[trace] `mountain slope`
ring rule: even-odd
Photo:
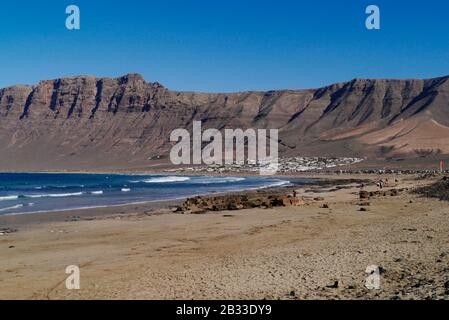
[[[402,156],[413,157],[440,153],[449,154],[449,77],[424,80],[365,80],[359,79],[314,90],[292,90],[222,94],[183,92],[171,91],[159,84],[146,82],[139,74],[130,74],[116,79],[91,77],[87,76],[44,81],[34,86],[16,86],[0,90],[0,169],[30,169],[34,170],[131,167],[148,165],[148,157],[168,154],[171,145],[168,141],[171,131],[178,128],[191,128],[193,120],[202,120],[204,128],[280,128],[281,153],[287,155],[311,155],[385,157]]]

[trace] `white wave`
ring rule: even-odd
[[[129,188],[122,188],[121,191],[124,192],[129,192],[132,190]]]
[[[0,209],[0,212],[2,212],[10,210],[18,209],[24,207],[24,205],[20,204],[21,205],[16,205],[11,207],[5,208]]]
[[[90,193],[93,195],[101,195],[105,192],[101,191],[94,191]]]
[[[167,177],[160,177],[143,180],[142,182],[147,183],[164,183],[179,182],[183,182],[191,180],[189,179],[191,178],[187,177],[169,176]]]
[[[262,186],[252,188],[248,189],[243,189],[246,190],[259,190],[271,188],[276,187],[278,187],[291,184],[291,183],[292,182],[284,180],[286,181],[280,181],[274,182],[270,184]]]
[[[73,193],[55,194],[42,194],[30,195],[26,195],[23,197],[28,198],[48,198],[48,197],[52,198],[69,197],[76,196],[80,196],[84,194],[83,192],[76,192],[78,193]]]
[[[16,195],[11,195],[13,196],[4,196],[0,197],[0,201],[16,200],[20,197]]]
[[[213,184],[232,183],[239,182],[247,180],[245,179],[247,178],[239,177],[209,177],[205,178],[194,179],[192,182],[192,183],[203,184]]]
[[[277,181],[279,182],[275,182],[267,186],[267,187],[271,188],[269,187],[276,187],[281,186],[292,183],[289,181]]]

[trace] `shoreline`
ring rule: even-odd
[[[132,203],[113,205],[104,205],[91,207],[55,210],[18,213],[0,215],[0,227],[18,227],[30,224],[64,221],[74,216],[79,216],[86,219],[102,218],[106,216],[123,215],[129,214],[133,210],[145,211],[149,214],[157,210],[166,210],[170,208],[179,205],[183,200],[200,196],[217,196],[226,195],[245,194],[261,190],[277,193],[291,191],[292,188],[301,188],[318,187],[323,184],[328,183],[336,186],[345,184],[359,180],[367,180],[378,174],[353,174],[349,177],[342,175],[325,173],[315,174],[305,174],[295,174],[270,176],[270,178],[289,179],[284,185],[276,186],[265,186],[239,190],[231,190],[227,191],[196,194],[190,196],[164,200],[158,200],[140,201]],[[230,175],[198,174],[186,174],[182,173],[174,174],[171,173],[167,176],[190,176],[194,177],[201,176],[207,177],[224,176]],[[87,173],[81,172],[39,172],[45,174],[103,174],[103,173],[91,172]],[[259,175],[245,175],[241,174],[234,176],[243,177],[259,177]],[[114,175],[128,175],[128,173],[104,173]],[[299,183],[296,180],[303,182],[308,179],[310,183]],[[33,174],[38,172],[21,172]],[[388,176],[391,174],[385,174],[382,176]]]
[[[131,215],[137,212],[141,212],[144,214],[151,214],[156,210],[165,210],[169,209],[167,203],[171,201],[157,201],[153,202],[147,202],[132,204],[109,206],[101,206],[93,208],[60,210],[52,211],[44,211],[36,213],[26,213],[0,216],[0,227],[15,228],[21,228],[35,225],[52,223],[57,222],[68,222],[77,220],[86,221],[104,218],[112,218],[115,216]]]
[[[327,175],[317,177],[313,176],[279,176],[280,179],[289,179],[284,186],[271,186],[259,187],[242,190],[231,190],[224,192],[219,192],[198,194],[187,197],[181,197],[176,199],[148,201],[119,205],[101,206],[89,208],[80,208],[61,210],[31,212],[12,214],[0,215],[0,227],[12,227],[16,228],[39,223],[46,223],[66,221],[72,217],[81,217],[81,219],[90,219],[110,217],[118,215],[131,215],[137,212],[145,212],[145,214],[154,214],[158,210],[164,213],[171,213],[170,208],[175,207],[182,203],[184,199],[200,196],[229,196],[237,194],[245,194],[257,192],[286,193],[290,193],[292,189],[302,188],[307,189],[314,187],[316,188],[327,182],[331,185],[339,185],[347,183],[353,183],[353,179],[348,179]],[[310,183],[299,183],[298,181],[303,182],[308,179]],[[367,177],[360,177],[356,179],[364,180]]]
[[[139,208],[140,210],[153,211],[157,209],[166,209],[180,204],[183,200],[200,196],[213,196],[228,195],[252,192],[259,190],[274,190],[286,188],[294,186],[290,181],[284,180],[281,185],[271,185],[238,190],[231,190],[219,192],[214,192],[195,194],[185,197],[179,197],[170,199],[141,201],[124,204],[114,205],[104,205],[89,207],[66,209],[46,210],[30,212],[7,214],[0,215],[0,226],[15,227],[22,226],[28,224],[32,224],[36,222],[48,222],[61,221],[74,216],[81,216],[84,218],[92,218],[118,214],[125,214],[133,209]],[[98,173],[89,173],[93,175]],[[206,177],[208,175],[202,175]]]

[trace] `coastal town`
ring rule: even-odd
[[[273,170],[277,174],[282,174],[297,173],[315,170],[321,170],[335,168],[352,164],[358,163],[363,161],[363,159],[357,158],[351,158],[347,157],[341,158],[311,157],[293,157],[289,158],[280,158],[278,163],[275,164],[271,163],[264,163],[252,161],[248,161],[244,163],[235,162],[231,164],[215,164],[204,166],[182,167],[184,168],[168,169],[164,172],[193,173],[217,173],[221,174],[234,173],[254,173],[259,172],[274,166],[277,167]]]

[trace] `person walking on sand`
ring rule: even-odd
[[[297,193],[296,190],[293,190],[293,197],[296,198],[297,197]]]
[[[380,187],[378,188],[382,190],[384,186],[384,182],[381,178],[377,184],[377,186]]]

